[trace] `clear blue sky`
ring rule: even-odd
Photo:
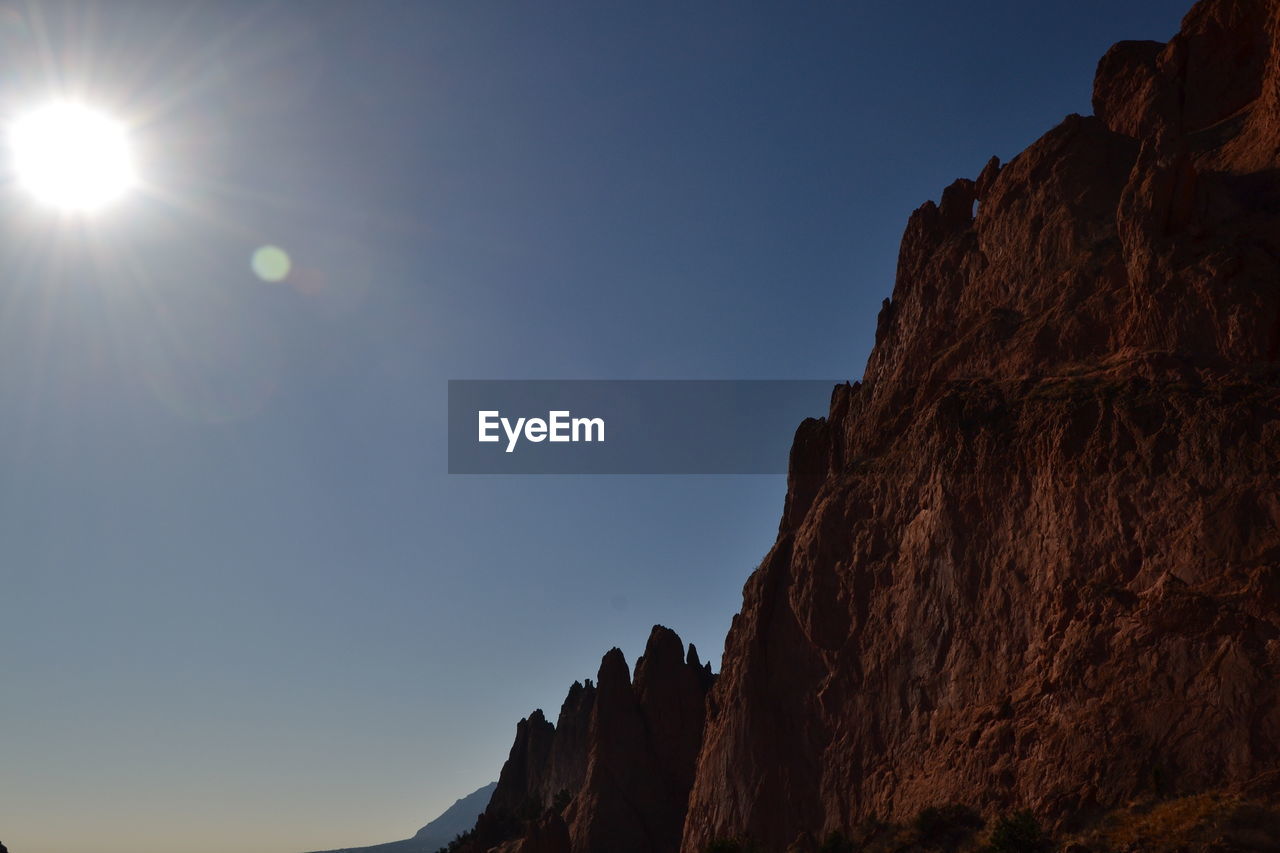
[[[518,719],[539,705],[554,715],[571,680],[593,676],[602,652],[619,644],[633,661],[652,623],[666,623],[716,661],[745,578],[770,544],[784,498],[781,477],[451,478],[444,473],[445,382],[451,378],[859,378],[908,213],[958,176],[975,176],[990,155],[1010,157],[1070,112],[1087,112],[1094,63],[1115,39],[1170,37],[1187,0],[919,3],[451,2],[113,3],[0,6],[0,112],[6,120],[53,92],[73,89],[132,123],[146,189],[89,222],[60,224],[5,183],[0,202],[0,837],[14,853],[282,853],[403,838],[460,796],[496,777]],[[294,282],[268,285],[251,275],[250,253],[268,242],[291,252]]]

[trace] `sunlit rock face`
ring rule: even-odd
[[[994,162],[913,213],[904,234],[893,298],[885,304],[863,383],[836,388],[828,418],[804,423],[796,434],[786,507],[776,544],[746,585],[714,690],[681,850],[700,853],[713,838],[746,837],[780,851],[804,832],[847,831],[868,815],[907,821],[926,806],[958,801],[990,813],[1028,806],[1053,824],[1080,820],[1138,796],[1260,784],[1280,769],[1280,122],[1280,5],[1274,0],[1212,0],[1196,5],[1170,43],[1122,42],[1099,63],[1092,117],[1070,116],[1006,165]]]

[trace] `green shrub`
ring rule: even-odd
[[[708,843],[705,849],[705,853],[745,853],[744,846],[738,841],[734,839],[717,839]]]
[[[822,843],[818,848],[818,853],[855,853],[854,845],[852,841],[838,831],[832,831],[826,837]]]
[[[439,848],[438,853],[454,853],[462,848],[474,837],[474,830],[467,830],[455,836],[455,838],[444,847]]]
[[[956,846],[973,835],[984,827],[985,822],[979,814],[969,807],[957,804],[949,804],[939,807],[930,807],[921,811],[915,821],[915,828],[918,840],[923,845],[946,849]]]
[[[1024,810],[1002,817],[996,822],[989,840],[988,850],[992,853],[1045,853],[1051,849],[1050,839],[1043,831],[1032,813]]]

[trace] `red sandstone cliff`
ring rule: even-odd
[[[987,811],[1027,806],[1052,821],[1079,820],[1140,795],[1248,785],[1268,787],[1280,776],[1280,131],[1280,1],[1206,0],[1194,7],[1172,41],[1116,44],[1099,63],[1092,117],[1070,116],[1003,168],[993,160],[975,180],[959,180],[912,215],[904,235],[892,301],[886,300],[863,383],[836,388],[828,417],[799,427],[778,541],[747,583],[714,690],[681,850],[700,853],[711,839],[743,836],[780,851],[802,832],[848,831],[866,815],[907,819],[926,806],[958,801]]]

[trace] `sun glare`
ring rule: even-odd
[[[92,212],[121,197],[133,184],[135,177],[127,136],[123,125],[107,116],[79,104],[56,103],[37,110],[18,119],[10,128],[9,139],[18,183],[37,200],[52,207],[69,212]]]

